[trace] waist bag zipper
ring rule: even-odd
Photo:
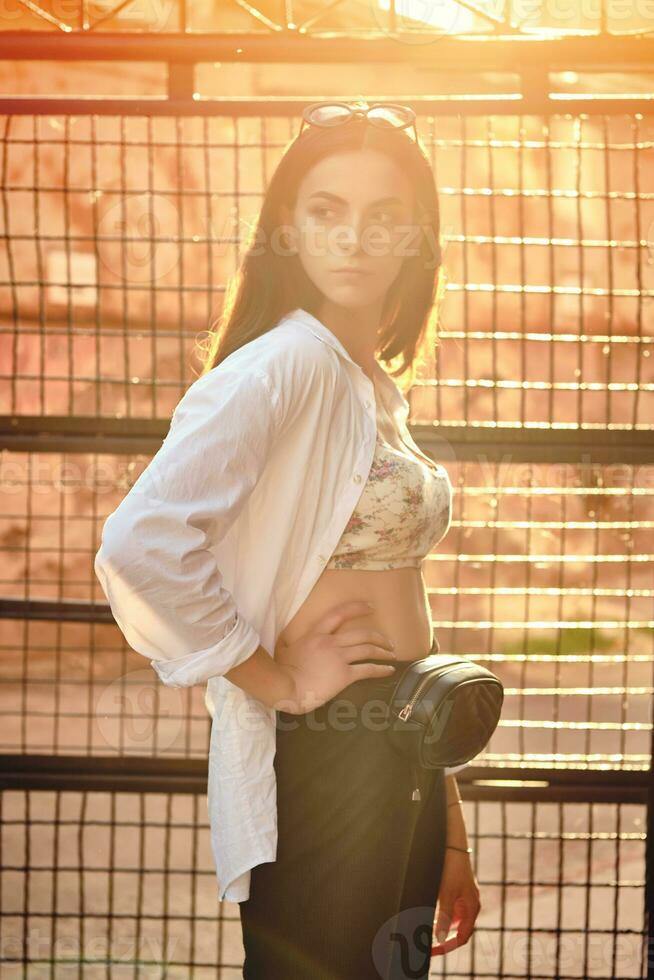
[[[397,716],[403,721],[407,721],[423,688],[432,679],[429,675],[419,684],[411,699],[401,710]],[[411,801],[421,801],[422,798],[419,786],[419,777],[417,764],[412,763],[412,770],[415,787],[412,792]],[[443,674],[459,666],[455,664],[446,669]]]
[[[398,717],[403,721],[407,721],[411,714],[419,696],[422,690],[432,679],[430,675],[427,675],[423,681],[419,684],[409,702],[402,708],[398,714]],[[460,666],[458,663],[451,665],[442,671],[440,676],[445,676],[443,675]]]

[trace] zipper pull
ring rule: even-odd
[[[398,715],[398,716],[402,721],[406,721],[411,713],[411,703],[409,702],[402,708]]]
[[[411,797],[412,801],[421,801],[421,795],[419,785],[419,781],[416,764],[412,764],[412,769],[413,777],[415,784],[416,784]]]

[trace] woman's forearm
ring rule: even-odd
[[[445,776],[447,811],[447,843],[455,847],[465,848],[469,847],[461,799],[455,775]]]
[[[267,705],[277,710],[293,712],[295,708],[293,683],[289,675],[262,646],[259,646],[252,656],[223,675],[230,681]]]

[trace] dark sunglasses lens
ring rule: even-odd
[[[327,105],[317,106],[308,112],[307,117],[308,121],[314,125],[327,126],[336,125],[345,121],[350,115],[350,111],[346,106],[332,105]]]
[[[384,127],[404,127],[411,123],[413,119],[413,113],[410,108],[383,106],[378,106],[371,109],[368,115],[369,120],[377,125]]]

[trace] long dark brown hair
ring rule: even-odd
[[[381,129],[358,118],[330,129],[310,125],[288,145],[266,189],[258,220],[252,230],[242,262],[227,284],[222,312],[198,346],[205,374],[238,348],[273,328],[284,315],[300,306],[316,317],[323,296],[306,274],[297,255],[285,254],[269,245],[279,239],[282,204],[293,212],[298,188],[304,176],[317,162],[334,153],[362,149],[373,149],[388,154],[407,177],[414,191],[415,207],[414,219],[420,227],[419,241],[411,239],[411,253],[406,256],[398,275],[388,291],[383,307],[377,352],[394,376],[403,375],[410,368],[413,381],[417,359],[424,343],[431,340],[432,350],[436,347],[438,313],[445,283],[440,245],[440,222],[437,192],[432,168],[423,147],[405,130]]]

